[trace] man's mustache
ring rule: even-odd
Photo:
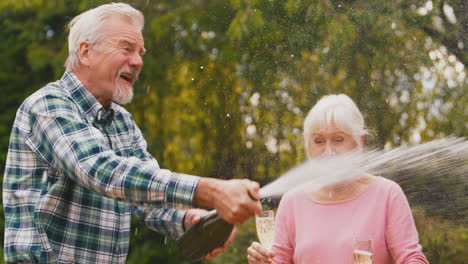
[[[126,65],[119,69],[118,74],[117,72],[117,77],[120,77],[124,79],[133,83],[134,82],[139,79],[139,72],[135,66],[130,66]]]

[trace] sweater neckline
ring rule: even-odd
[[[304,192],[301,193],[305,196],[306,196],[307,200],[311,201],[313,203],[321,205],[333,205],[344,204],[352,201],[358,198],[371,191],[373,186],[374,185],[381,180],[381,176],[374,176],[375,178],[363,191],[352,197],[347,199],[329,202],[325,202],[319,201],[312,199],[308,193]]]

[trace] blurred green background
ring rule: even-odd
[[[346,93],[358,104],[372,133],[367,143],[372,147],[389,149],[393,147],[451,136],[467,137],[467,123],[468,3],[463,0],[407,1],[257,0],[164,0],[158,1],[137,0],[128,2],[145,14],[145,46],[148,51],[144,58],[145,65],[136,86],[134,101],[126,107],[134,116],[148,142],[148,148],[164,168],[191,174],[227,179],[248,178],[266,184],[305,159],[301,132],[303,118],[318,98],[329,93]],[[0,171],[4,171],[10,130],[17,108],[24,98],[47,83],[60,78],[64,70],[63,64],[67,56],[66,25],[76,14],[110,1],[80,0],[1,0],[0,8],[0,84],[3,94],[0,99]],[[455,202],[460,210],[458,217],[448,217],[443,210],[435,211],[410,197],[424,251],[431,263],[466,263],[468,258],[467,183],[466,174],[458,186],[461,194]],[[185,263],[174,243],[134,222],[128,263]],[[246,249],[256,238],[253,220],[238,228],[238,237],[225,253],[205,263],[246,263]],[[401,184],[405,191],[424,185],[436,190],[439,198],[452,189],[444,187],[444,181],[420,182],[416,179]],[[3,208],[0,207],[0,229],[4,228]]]

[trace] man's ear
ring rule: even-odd
[[[78,49],[78,56],[81,64],[86,65],[84,66],[89,66],[90,62],[89,60],[90,56],[90,50],[91,46],[89,42],[88,41],[84,41],[80,43]]]

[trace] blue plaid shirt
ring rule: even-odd
[[[184,209],[191,207],[199,177],[174,173],[160,168],[157,162],[146,150],[146,143],[132,117],[125,109],[114,103],[107,111],[84,86],[72,72],[66,72],[61,79],[42,88],[26,99],[19,109],[12,129],[4,177],[3,198],[6,219],[4,248],[6,262],[61,263],[125,263],[129,244],[131,215],[136,214],[150,228],[176,238],[183,232]]]

